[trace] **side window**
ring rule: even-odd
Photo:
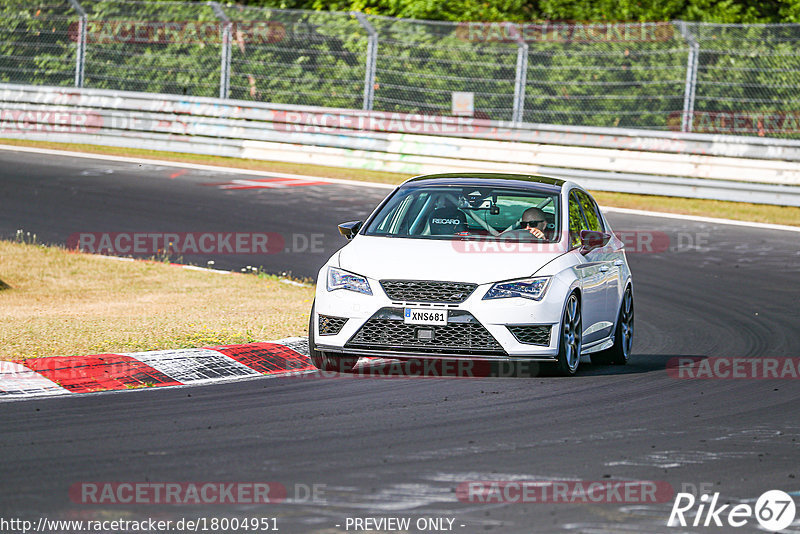
[[[569,194],[569,223],[570,245],[572,247],[580,246],[580,234],[581,230],[588,229],[582,215],[578,199],[574,190]]]
[[[580,201],[581,207],[589,230],[598,231],[604,231],[602,220],[596,205],[589,195],[582,191],[577,190],[575,191]]]

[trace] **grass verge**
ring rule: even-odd
[[[278,277],[266,275],[222,274],[190,270],[160,262],[117,261],[89,254],[70,252],[58,247],[0,241],[0,277],[9,288],[0,291],[0,360],[62,355],[78,355],[196,347],[253,342],[305,334],[313,295],[312,286],[299,287],[282,282]]]
[[[213,165],[258,170],[393,184],[399,184],[412,175],[359,169],[347,169],[315,165],[251,160],[214,156],[197,155],[139,149],[131,149],[80,144],[33,141],[14,139],[0,139],[0,144],[66,150],[98,154],[157,159],[178,162]],[[723,218],[755,222],[800,226],[800,208],[710,200],[592,191],[601,205],[634,209]]]

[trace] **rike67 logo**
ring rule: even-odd
[[[746,525],[754,519],[765,530],[772,532],[778,532],[790,526],[794,520],[796,513],[796,506],[792,497],[788,494],[780,490],[771,490],[762,494],[757,500],[754,506],[744,503],[733,505],[719,503],[719,493],[715,493],[711,496],[704,494],[697,499],[692,493],[677,493],[667,524],[673,527],[724,527],[741,527]]]

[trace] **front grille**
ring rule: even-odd
[[[452,282],[407,280],[381,280],[381,286],[389,298],[394,301],[411,302],[428,302],[457,304],[464,302],[477,287],[477,284]]]
[[[508,325],[507,327],[509,330],[520,343],[546,346],[550,345],[551,325]]]
[[[319,318],[319,335],[335,335],[339,333],[348,319],[338,317],[322,315],[320,313]]]
[[[468,312],[461,310],[451,310],[448,325],[420,325],[406,324],[402,319],[403,309],[384,308],[367,321],[344,346],[351,348],[372,349],[385,351],[446,353],[457,354],[481,354],[506,355],[502,347],[490,333]],[[432,339],[426,340],[417,339],[416,333],[420,329],[430,330],[434,333]]]

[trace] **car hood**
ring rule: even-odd
[[[560,244],[506,244],[493,241],[472,242],[456,240],[434,240],[379,237],[359,235],[341,250],[339,256],[339,266],[344,269],[374,279],[403,279],[456,281],[477,283],[481,284],[529,276],[565,252]]]

